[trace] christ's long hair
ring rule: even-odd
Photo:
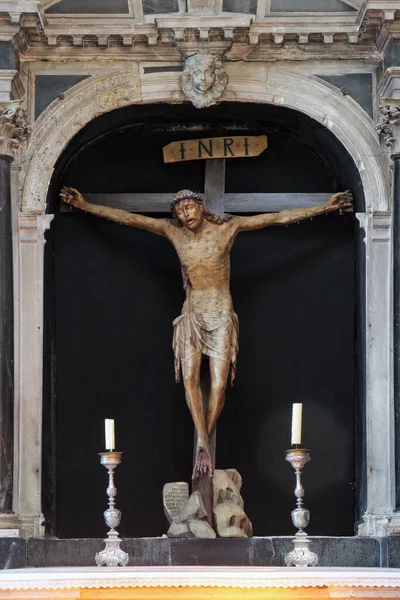
[[[226,213],[220,214],[216,214],[209,211],[202,204],[203,208],[203,215],[205,219],[213,224],[217,225],[221,225],[230,221],[233,217],[233,215]],[[179,227],[183,227],[183,223],[175,216],[175,210],[173,216],[173,223]]]
[[[216,214],[208,211],[207,209],[203,208],[203,214],[205,219],[210,222],[217,225],[221,225],[222,224],[230,221],[233,217],[234,216],[227,213],[220,214]]]

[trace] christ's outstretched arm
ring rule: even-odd
[[[167,219],[157,219],[141,215],[130,213],[123,210],[92,204],[86,201],[79,191],[73,188],[63,187],[60,193],[61,199],[66,203],[85,212],[122,224],[140,228],[157,234],[166,236],[167,227],[171,224]]]
[[[350,191],[334,194],[328,202],[313,207],[297,209],[286,210],[276,213],[268,213],[247,217],[235,217],[234,221],[236,225],[237,232],[257,229],[277,225],[287,225],[291,223],[311,218],[315,216],[343,209],[352,205],[352,195]]]

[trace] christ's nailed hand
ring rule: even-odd
[[[76,189],[68,187],[63,187],[60,193],[61,200],[68,205],[73,206],[81,209],[84,205],[84,199],[80,193]]]
[[[350,190],[346,190],[345,192],[341,192],[333,195],[328,202],[327,205],[330,209],[338,209],[341,213],[343,209],[351,207],[353,204],[353,198],[352,194]]]

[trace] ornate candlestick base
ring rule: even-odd
[[[285,555],[285,560],[286,566],[303,567],[314,567],[318,565],[318,556],[308,548],[311,541],[306,533],[298,533],[293,540],[294,549]]]
[[[117,465],[121,463],[123,452],[111,451],[109,452],[99,453],[101,464],[107,468],[109,477],[109,484],[107,490],[107,494],[109,498],[109,507],[104,513],[105,523],[110,529],[105,540],[105,549],[95,555],[95,559],[97,566],[105,566],[109,567],[120,566],[127,566],[129,559],[129,555],[120,548],[121,541],[115,528],[119,526],[121,519],[121,511],[115,507],[115,498],[117,494],[117,489],[114,484],[114,471]]]
[[[297,499],[297,508],[293,510],[291,514],[293,525],[299,529],[295,536],[293,541],[294,549],[285,555],[285,562],[287,566],[304,567],[313,566],[317,566],[318,562],[318,556],[309,549],[310,541],[304,529],[308,526],[310,518],[310,514],[308,510],[304,508],[303,498],[305,493],[301,480],[302,470],[305,464],[311,460],[310,451],[306,449],[294,449],[286,450],[286,460],[292,465],[295,470],[296,480],[296,486],[294,492]]]

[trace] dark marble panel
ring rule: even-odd
[[[387,540],[387,567],[392,568],[400,568],[400,535],[391,535]]]
[[[95,566],[95,554],[104,548],[104,539],[88,538],[81,539],[60,539],[28,540],[27,559],[28,565],[32,567],[46,567]],[[130,538],[121,540],[121,548],[130,554],[129,564],[137,566],[168,566],[170,562],[170,543],[169,539],[153,538]]]
[[[302,0],[302,3],[297,0],[272,0],[271,5],[271,12],[288,12],[292,11],[299,12],[313,12],[354,11],[355,9],[339,0]]]
[[[178,0],[143,0],[143,8],[144,14],[162,13],[177,12],[179,11],[178,4]]]
[[[319,555],[319,566],[328,567],[380,567],[380,545],[378,540],[369,538],[349,537],[332,537],[328,538],[320,537],[312,538],[312,545],[311,549]]]
[[[102,539],[88,538],[83,538],[79,539],[42,539],[38,540],[30,539],[27,543],[27,565],[30,567],[35,567],[39,568],[44,567],[95,566],[95,554],[103,549],[104,543]]]
[[[61,0],[61,2],[56,3],[47,10],[46,13],[51,14],[122,14],[129,13],[128,2],[127,0],[77,0]]]
[[[313,552],[317,553],[319,560],[319,566],[324,567],[380,567],[380,545],[377,540],[364,538],[350,537],[312,537],[310,547]],[[247,541],[253,546],[250,554],[252,558],[251,566],[285,566],[284,560],[285,554],[293,549],[292,537],[276,537],[272,538],[255,538]]]
[[[254,540],[242,539],[221,539],[171,539],[171,565],[177,566],[184,565],[225,566],[246,566],[254,564]],[[273,552],[272,546],[266,544],[263,550],[263,557],[271,561]]]
[[[17,58],[13,47],[10,41],[0,41],[0,69],[17,69]]]
[[[153,66],[145,67],[143,68],[144,74],[148,74],[160,72],[182,72],[183,70],[183,65],[170,65],[166,66]]]
[[[386,50],[384,58],[384,68],[386,69],[391,67],[400,66],[400,39],[395,39],[389,44]]]
[[[137,566],[146,566],[150,565],[155,566],[169,566],[171,562],[170,552],[171,540],[164,538],[138,538],[124,540],[123,549],[128,552],[130,556],[130,560],[129,564]]]
[[[253,561],[251,566],[284,566],[284,555],[292,549],[292,538],[284,538],[256,537],[251,540],[253,548],[252,549],[252,555]]]
[[[54,100],[63,93],[75,85],[88,77],[88,75],[37,75],[35,79],[35,119],[37,119],[40,115],[51,103]]]
[[[352,73],[354,74],[336,75],[320,75],[321,78],[342,90],[343,93],[349,95],[373,118],[372,86],[372,73]]]
[[[171,540],[171,564],[175,565],[258,566],[285,566],[284,557],[286,553],[293,549],[292,537],[258,538],[251,539],[183,540]],[[328,567],[380,567],[380,545],[378,540],[366,538],[348,537],[339,538],[325,537],[312,537],[311,550],[317,553],[319,558],[319,566]]]
[[[122,540],[121,548],[130,554],[129,566],[197,566],[284,566],[284,555],[293,548],[291,537],[256,537],[252,539],[217,539],[213,540],[150,538],[127,538]],[[95,553],[103,549],[104,545],[103,539],[83,538],[81,539],[46,539],[42,540],[0,539],[0,568],[80,566],[95,566]],[[382,543],[376,539],[352,537],[311,537],[311,550],[318,553],[320,567],[400,567],[400,536],[393,536],[384,542],[389,548],[382,548],[386,556],[380,557]]]
[[[19,538],[0,538],[0,570],[19,568],[23,568],[27,566],[26,555],[26,540]]]
[[[240,12],[244,13],[255,14],[257,10],[257,0],[223,0],[223,11],[232,12]]]

